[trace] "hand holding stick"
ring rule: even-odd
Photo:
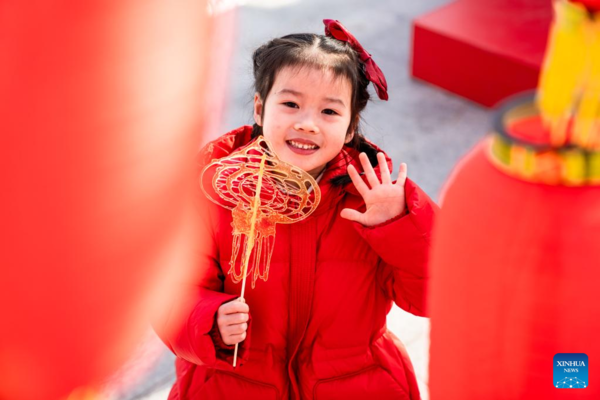
[[[268,281],[269,268],[275,242],[276,224],[290,224],[303,220],[313,213],[320,201],[320,192],[317,182],[307,173],[299,168],[278,159],[264,138],[260,137],[249,145],[221,159],[213,159],[204,169],[200,178],[201,187],[208,199],[232,212],[233,239],[230,266],[228,273],[235,284],[242,282],[241,295],[235,305],[223,306],[226,310],[218,315],[225,314],[248,312],[240,309],[239,302],[245,302],[246,275],[250,275],[253,289],[258,278]],[[234,343],[230,336],[244,335],[247,326],[240,316],[226,315],[221,318],[219,326],[222,337],[228,337],[228,343]],[[237,365],[238,344],[235,345],[233,367]],[[240,249],[242,254],[238,264]]]
[[[243,276],[241,294],[239,301],[245,302],[245,298],[244,298],[247,274],[248,264],[252,250],[254,246],[257,215],[260,204],[260,196],[266,158],[266,154],[262,155],[258,176],[258,181],[252,209],[252,213],[250,231],[246,249],[245,247],[242,271]],[[239,343],[236,343],[234,351],[233,366],[235,369],[236,365]]]

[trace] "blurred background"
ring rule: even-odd
[[[252,52],[269,39],[292,33],[324,32],[323,19],[338,19],[372,55],[387,77],[389,102],[374,99],[362,115],[361,133],[386,151],[396,165],[407,162],[409,176],[443,207],[433,242],[428,319],[411,316],[394,306],[388,317],[388,327],[403,341],[413,363],[423,399],[564,398],[560,376],[550,385],[549,366],[556,351],[585,353],[593,359],[600,351],[594,336],[600,329],[594,286],[597,276],[600,180],[600,0],[422,0],[415,2],[388,0],[141,0],[114,2],[90,0],[83,2],[0,2],[0,166],[3,194],[0,198],[0,267],[0,399],[123,400],[165,400],[175,379],[174,357],[149,326],[151,316],[165,312],[177,283],[195,270],[194,243],[202,243],[191,201],[196,184],[189,185],[200,145],[242,125],[252,124]],[[537,88],[542,62],[545,66],[537,94],[538,110],[531,106],[531,91],[496,113],[498,105],[513,94]],[[579,392],[585,398],[598,398],[597,385]],[[579,303],[564,314],[564,304]],[[554,7],[556,13],[546,53]]]
[[[227,30],[224,34],[234,33],[235,38],[232,50],[224,39],[219,51],[231,53],[228,80],[223,88],[223,98],[208,107],[218,107],[221,101],[224,109],[222,121],[203,133],[205,142],[244,124],[252,124],[252,72],[251,53],[259,46],[271,38],[297,32],[323,33],[323,19],[338,19],[353,33],[382,69],[389,85],[389,102],[379,101],[375,95],[363,114],[362,130],[366,137],[384,149],[392,158],[395,166],[402,162],[408,163],[409,177],[419,184],[433,199],[438,200],[442,185],[456,163],[490,128],[491,113],[489,109],[412,78],[410,73],[411,57],[412,20],[450,2],[446,0],[401,1],[395,0],[251,0],[231,4],[223,10],[233,31]],[[151,331],[121,372],[115,376],[107,389],[113,398],[123,400],[165,400],[175,379],[174,357]],[[429,335],[429,319],[415,317],[394,306],[388,317],[389,329],[403,341],[415,367],[423,399],[428,399],[427,382]],[[116,388],[127,382],[138,382],[125,390]],[[217,35],[211,40],[219,46],[219,39]]]

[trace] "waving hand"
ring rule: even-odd
[[[368,158],[365,153],[361,153],[359,157],[369,185],[366,184],[358,173],[354,166],[350,165],[348,168],[348,173],[358,191],[365,201],[366,209],[364,213],[348,208],[342,210],[341,217],[358,222],[365,226],[373,226],[382,223],[399,215],[405,212],[406,203],[404,186],[407,178],[407,167],[405,163],[401,164],[397,181],[392,183],[390,172],[383,153],[377,153],[378,160],[381,173],[381,182],[378,178]]]

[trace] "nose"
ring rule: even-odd
[[[299,116],[299,118],[294,125],[294,129],[301,132],[317,134],[319,131],[318,125],[315,122],[315,118],[308,113],[304,113],[303,115]]]

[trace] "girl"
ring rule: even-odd
[[[176,355],[177,380],[168,399],[367,399],[420,399],[412,366],[402,343],[386,327],[386,316],[394,303],[415,315],[425,316],[428,254],[433,217],[438,207],[406,176],[406,164],[400,165],[398,181],[390,180],[391,159],[360,134],[359,118],[369,99],[368,84],[372,81],[380,98],[387,99],[385,78],[370,56],[338,21],[325,20],[326,35],[295,34],[272,40],[255,51],[253,56],[256,93],[254,97],[254,127],[241,127],[208,144],[201,153],[203,163],[224,157],[263,134],[279,158],[303,169],[317,179],[323,197],[316,211],[301,223],[278,226],[269,279],[246,291],[246,302],[234,301],[242,289],[226,273],[232,250],[231,211],[206,201],[199,209],[208,244],[201,250],[194,290],[183,292],[173,313],[184,318],[183,327],[168,335],[169,329],[158,329],[165,342]],[[232,368],[234,344],[239,343],[238,367]]]

